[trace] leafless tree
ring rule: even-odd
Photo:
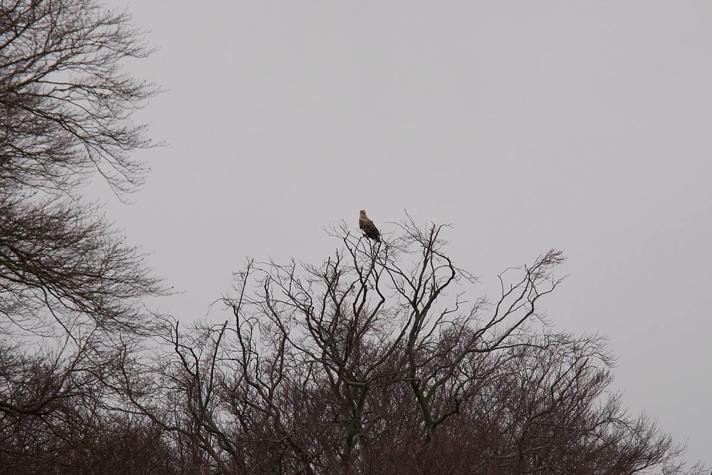
[[[121,72],[120,65],[126,59],[146,56],[146,50],[140,41],[140,34],[130,25],[128,14],[107,10],[92,0],[3,0],[0,5],[0,183],[5,189],[11,185],[65,191],[79,182],[93,171],[97,171],[115,188],[128,191],[142,180],[143,172],[141,164],[129,158],[131,151],[151,144],[143,135],[143,127],[131,124],[130,115],[154,92],[154,88]]]
[[[443,239],[444,226],[419,227],[410,219],[400,227],[398,237],[375,244],[341,227],[334,233],[341,247],[320,266],[251,261],[235,277],[235,292],[224,301],[232,315],[227,321],[184,328],[171,317],[164,317],[163,350],[150,361],[133,358],[127,347],[109,385],[124,398],[121,406],[142,414],[164,429],[176,451],[194,467],[225,473],[395,473],[407,467],[409,473],[498,473],[603,474],[638,473],[647,468],[671,467],[680,451],[647,418],[627,418],[617,397],[607,397],[611,361],[600,338],[551,333],[539,316],[538,303],[561,283],[555,268],[564,259],[559,251],[548,251],[528,265],[501,274],[498,298],[465,301],[476,280],[452,262]]]
[[[98,172],[117,192],[129,191],[143,180],[143,166],[129,157],[132,150],[150,145],[141,126],[133,125],[129,117],[154,91],[153,87],[122,73],[120,67],[125,58],[142,57],[147,53],[125,13],[113,13],[91,0],[14,0],[0,2],[0,335],[16,339],[21,335],[58,337],[92,333],[95,342],[98,332],[137,332],[144,323],[139,320],[140,298],[160,289],[141,263],[141,256],[118,235],[100,215],[98,208],[84,204],[77,193],[78,185]]]
[[[116,353],[115,342],[119,335],[131,340],[147,332],[151,324],[143,316],[141,298],[161,291],[158,283],[143,266],[141,255],[118,235],[101,215],[99,208],[83,203],[78,186],[99,175],[118,194],[129,192],[141,183],[144,172],[142,165],[131,158],[131,151],[152,145],[143,134],[143,126],[132,124],[131,115],[156,89],[122,72],[121,67],[126,59],[144,57],[147,52],[125,13],[113,13],[91,0],[0,0],[0,435],[3,439],[2,467],[14,466],[9,454],[39,461],[53,445],[40,443],[43,437],[74,437],[83,432],[78,422],[86,421],[71,404],[88,408],[102,400],[98,385],[101,365]],[[28,442],[25,437],[38,437],[38,444]]]

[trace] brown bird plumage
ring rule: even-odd
[[[380,232],[374,224],[372,220],[367,217],[365,210],[360,210],[359,223],[359,228],[364,232],[367,237],[376,241],[376,242],[380,242]]]

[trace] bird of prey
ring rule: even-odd
[[[380,232],[374,224],[372,220],[367,217],[365,210],[360,210],[359,223],[359,228],[364,232],[367,237],[376,241],[376,242],[380,242]]]

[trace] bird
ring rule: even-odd
[[[380,242],[380,232],[374,224],[372,220],[367,217],[365,210],[360,210],[359,223],[359,227],[365,234],[368,238],[372,239],[377,242]]]

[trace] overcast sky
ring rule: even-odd
[[[323,230],[343,218],[356,228],[359,209],[364,208],[384,233],[394,230],[387,222],[403,219],[404,208],[418,220],[453,224],[448,236],[456,261],[482,278],[484,289],[504,267],[524,264],[552,246],[566,251],[568,279],[545,304],[554,328],[607,335],[618,360],[616,383],[629,410],[650,414],[679,441],[688,444],[688,459],[712,463],[712,315],[712,185],[712,3],[708,0],[486,1],[174,1],[114,0],[111,8],[128,8],[157,51],[148,59],[131,65],[132,72],[165,88],[138,117],[151,125],[151,136],[169,145],[138,154],[153,168],[145,186],[126,207],[107,195],[110,213],[131,241],[150,253],[149,264],[182,294],[160,300],[155,307],[187,321],[205,318],[210,303],[231,288],[231,272],[239,269],[246,256],[319,262],[338,246]],[[207,318],[220,317],[216,309]]]

